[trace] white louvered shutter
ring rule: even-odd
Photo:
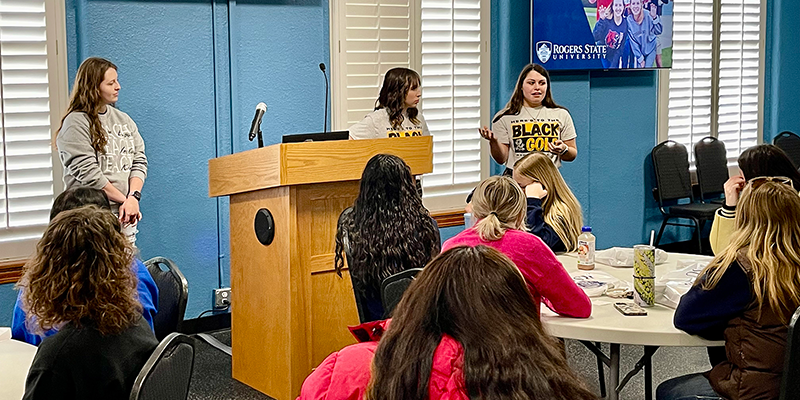
[[[2,99],[0,110],[0,138],[2,146],[0,150],[0,241],[0,258],[7,259],[22,258],[30,255],[47,222],[53,197],[53,181],[46,24],[44,0],[0,0],[0,95]]]
[[[720,35],[718,125],[718,137],[726,146],[729,165],[735,165],[738,157],[742,151],[757,144],[759,116],[760,36],[760,15],[761,9],[760,0],[721,0],[720,11]]]
[[[412,38],[411,18],[412,12],[410,0],[348,0],[337,4],[338,23],[344,25],[339,30],[340,34],[336,66],[340,69],[334,72],[339,75],[339,85],[334,84],[333,93],[337,100],[334,105],[334,119],[335,129],[345,129],[361,120],[374,109],[385,72],[394,67],[413,68],[412,63],[411,44]]]
[[[481,122],[481,0],[421,0],[422,103],[421,108],[434,140],[433,157],[433,172],[423,177],[425,204],[431,210],[452,209],[464,205],[464,199],[481,178],[481,138],[478,132]]]
[[[713,26],[714,0],[689,0],[674,2],[673,15],[673,62],[669,77],[669,124],[668,138],[686,146],[693,166],[693,144],[703,138],[712,134],[712,79],[713,59]]]

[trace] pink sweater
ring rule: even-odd
[[[495,248],[510,258],[520,270],[526,281],[537,306],[543,301],[552,310],[558,314],[572,317],[585,318],[591,316],[591,302],[584,292],[574,282],[550,248],[538,237],[532,234],[517,230],[508,230],[502,238],[496,241],[486,241],[481,239],[475,229],[470,228],[447,240],[442,247],[442,252],[454,247],[465,245],[470,246],[485,245]]]

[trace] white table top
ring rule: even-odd
[[[724,341],[710,341],[686,333],[675,328],[673,324],[674,309],[658,304],[647,309],[648,316],[625,316],[615,309],[613,303],[619,301],[632,302],[632,300],[610,298],[604,295],[592,299],[592,315],[586,319],[582,319],[559,316],[542,306],[542,321],[548,331],[556,337],[597,342],[654,346],[724,346]],[[675,270],[678,260],[696,260],[702,256],[674,253],[669,253],[667,262],[656,266],[656,276]],[[633,268],[619,268],[597,263],[595,269],[609,274],[628,283],[632,281]],[[557,256],[568,272],[572,273],[577,271],[577,259],[572,255],[567,254]]]
[[[37,350],[35,346],[12,339],[9,327],[0,327],[0,399],[16,400],[22,398],[24,393],[25,382],[29,369]]]

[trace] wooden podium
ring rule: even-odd
[[[211,197],[230,196],[231,273],[232,301],[232,369],[234,378],[276,399],[294,399],[299,393],[303,380],[326,356],[355,341],[346,326],[359,324],[350,277],[346,272],[341,279],[334,271],[335,234],[338,217],[342,210],[351,205],[358,194],[360,177],[368,160],[376,154],[384,153],[398,155],[408,164],[415,175],[432,172],[432,136],[422,137],[278,144],[209,160],[209,193]],[[265,247],[257,239],[254,228],[255,214],[262,208],[268,209],[275,218],[275,240]]]

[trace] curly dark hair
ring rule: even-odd
[[[450,249],[433,259],[410,285],[396,308],[391,326],[381,338],[372,362],[372,375],[365,399],[398,400],[424,400],[428,398],[434,354],[444,334],[449,335],[463,346],[463,371],[466,395],[471,399],[596,399],[569,368],[557,339],[546,333],[540,320],[538,307],[534,303],[525,281],[513,262],[497,250],[480,245],[475,247],[461,246]]]
[[[344,264],[344,240],[348,241],[352,256],[352,265],[348,265],[350,274],[363,290],[379,291],[382,280],[396,273],[411,268],[421,268],[440,251],[438,230],[423,204],[408,166],[401,158],[393,155],[379,154],[369,160],[362,175],[359,194],[350,212],[344,214],[337,229],[335,253],[335,268],[340,277]]]
[[[22,307],[28,314],[27,324],[31,331],[41,333],[69,322],[80,326],[90,321],[102,335],[118,334],[141,318],[142,309],[136,293],[137,280],[131,267],[133,253],[127,240],[120,230],[119,222],[113,214],[94,205],[90,205],[59,213],[49,224],[37,246],[35,254],[25,266],[23,276],[17,286],[22,292]]]
[[[375,111],[386,107],[393,129],[401,129],[401,125],[404,118],[402,114],[404,108],[406,95],[409,91],[421,86],[421,79],[418,73],[413,70],[407,68],[397,67],[389,70],[385,73],[383,84],[376,102]],[[420,113],[416,107],[412,107],[407,110],[408,119],[415,124],[419,124],[419,120],[416,116]]]

